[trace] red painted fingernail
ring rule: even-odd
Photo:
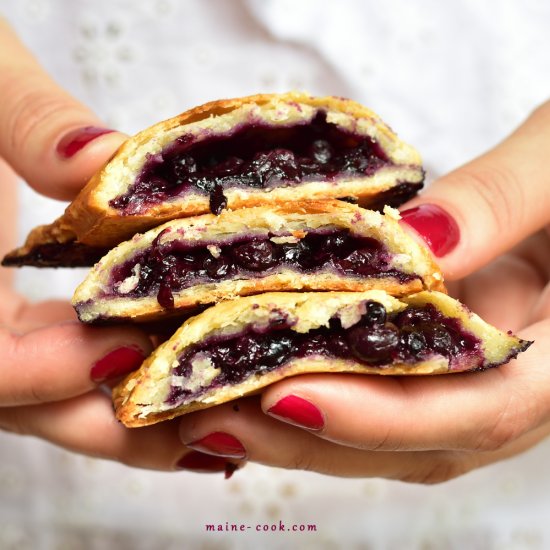
[[[270,408],[267,412],[271,415],[297,426],[314,430],[321,430],[324,426],[324,419],[322,414],[318,408],[308,401],[294,395],[290,395],[283,398]]]
[[[103,135],[114,132],[114,130],[110,129],[92,126],[88,126],[68,132],[59,142],[56,148],[58,154],[63,158],[70,158],[78,152],[91,141]]]
[[[201,452],[217,456],[243,459],[246,455],[246,451],[244,447],[238,439],[231,435],[223,432],[214,432],[196,441],[186,444],[189,447]]]
[[[422,237],[436,257],[440,257],[444,256],[453,250],[459,242],[460,236],[460,230],[455,220],[443,209],[437,205],[429,204],[424,204],[417,207],[406,210],[401,213],[402,221],[410,226]]]
[[[191,470],[197,472],[209,473],[218,472],[226,472],[226,477],[230,477],[233,472],[231,471],[228,475],[228,469],[227,464],[230,464],[224,458],[215,456],[197,451],[191,451],[179,460],[176,465],[177,469]],[[235,471],[236,467],[231,470]]]
[[[111,352],[94,364],[91,369],[90,375],[93,381],[97,383],[116,378],[135,370],[141,365],[145,357],[143,353],[139,349],[131,347],[121,347]]]

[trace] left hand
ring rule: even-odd
[[[134,327],[112,327],[99,330],[79,323],[69,303],[65,301],[30,302],[13,290],[13,270],[0,268],[0,430],[37,437],[79,453],[115,460],[132,466],[168,470],[192,466],[209,471],[224,471],[228,460],[209,457],[197,466],[197,453],[187,450],[179,440],[175,422],[138,430],[126,430],[115,418],[110,397],[102,385],[114,382],[123,374],[138,367],[152,348],[150,336]],[[93,113],[56,85],[19,41],[4,19],[0,17],[0,258],[16,244],[16,172],[39,192],[53,198],[72,199],[84,183],[108,159],[125,139],[123,135],[105,129]]]
[[[456,296],[487,321],[536,343],[507,365],[481,372],[425,377],[395,377],[334,374],[312,374],[286,379],[266,389],[261,398],[249,398],[238,401],[238,412],[231,403],[182,417],[180,421],[180,437],[187,446],[212,454],[242,457],[268,465],[311,470],[333,475],[383,477],[430,484],[450,479],[471,470],[517,454],[535,445],[550,433],[550,231],[550,187],[546,174],[546,152],[550,137],[550,102],[538,109],[512,136],[488,153],[434,183],[427,192],[407,205],[403,220],[430,244]]]

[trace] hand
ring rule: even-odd
[[[59,301],[31,304],[12,290],[13,273],[10,269],[0,269],[0,429],[40,437],[77,452],[116,460],[136,466],[161,469],[175,469],[181,459],[182,465],[191,464],[196,454],[185,449],[179,440],[175,422],[139,430],[127,430],[115,420],[110,397],[100,386],[138,367],[142,359],[153,349],[149,337],[136,328],[88,328],[77,321],[70,304]],[[108,159],[124,139],[123,135],[106,130],[92,113],[55,85],[18,41],[5,22],[0,18],[0,182],[2,192],[0,204],[0,255],[15,246],[15,200],[16,172],[22,176],[38,191],[48,196],[63,199],[71,199],[91,175]],[[212,459],[209,464],[210,470],[224,470],[226,460]]]
[[[535,342],[527,352],[507,365],[483,372],[430,377],[395,377],[348,375],[307,375],[286,379],[266,389],[261,397],[239,401],[238,412],[231,403],[182,417],[180,431],[182,441],[193,448],[213,454],[243,458],[274,466],[312,470],[333,475],[383,477],[423,483],[440,482],[521,452],[542,440],[550,431],[550,231],[550,183],[546,164],[550,130],[550,102],[539,108],[514,134],[488,153],[434,183],[422,196],[410,202],[403,212],[403,224],[429,244],[444,271],[452,293],[489,322]]]

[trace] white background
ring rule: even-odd
[[[337,0],[186,0],[0,0],[0,9],[55,79],[98,113],[108,126],[130,133],[210,99],[301,88],[316,94],[342,95],[360,101],[379,113],[401,136],[421,150],[430,179],[446,172],[496,144],[550,94],[550,3],[542,1],[426,0]],[[380,480],[344,480],[301,472],[291,472],[249,465],[228,482],[216,475],[147,472],[71,454],[37,440],[0,433],[0,549],[183,549],[268,548],[495,549],[549,548],[550,441],[519,457],[436,487],[424,487]],[[40,271],[28,268],[18,272],[18,288],[32,299],[56,296],[69,297],[83,271]],[[227,534],[220,536],[204,532],[205,523],[241,522],[252,525],[279,522],[317,524],[317,534]],[[22,184],[20,241],[34,224],[50,222],[65,206],[40,197]]]

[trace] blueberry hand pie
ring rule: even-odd
[[[315,98],[303,93],[286,93],[216,101],[200,106],[150,128],[129,139],[103,168],[92,178],[66,210],[63,216],[50,225],[37,228],[30,234],[25,245],[4,258],[4,265],[68,266],[92,265],[110,248],[135,234],[172,219],[255,206],[285,204],[290,201],[344,198],[372,208],[388,205],[397,206],[415,194],[422,185],[424,176],[419,155],[412,147],[404,143],[373,112],[350,100],[335,97]]]
[[[291,202],[283,206],[257,207],[174,220],[120,244],[96,264],[86,279],[76,290],[72,301],[82,322],[102,322],[119,320],[146,321],[179,314],[184,310],[238,296],[285,290],[363,291],[376,288],[397,296],[427,289],[444,290],[441,273],[428,252],[400,228],[397,211],[387,206],[385,215],[336,200]]]
[[[531,343],[502,332],[486,323],[455,300],[442,293],[425,291],[398,299],[379,289],[365,292],[269,293],[223,302],[186,321],[179,330],[147,359],[139,370],[130,376],[115,389],[114,400],[118,418],[128,427],[143,426],[250,394],[285,377],[306,373],[323,372],[368,373],[391,375],[422,375],[461,372],[495,367],[506,362],[528,347]]]

